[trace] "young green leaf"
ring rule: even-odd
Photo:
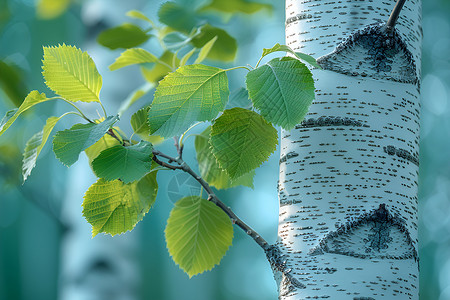
[[[102,45],[112,50],[120,48],[125,48],[125,49],[139,46],[140,45],[147,41],[151,37],[139,27],[135,25],[127,23],[122,24],[122,25],[112,28],[106,30],[100,33],[97,38],[97,42]]]
[[[205,58],[206,59],[214,44],[217,40],[218,37],[216,35],[215,37],[206,43],[201,49],[197,58],[194,63],[194,64],[198,64],[202,62]]]
[[[23,156],[23,164],[22,169],[23,178],[24,182],[31,173],[36,164],[37,159],[49,136],[51,132],[56,124],[62,117],[51,117],[47,119],[45,126],[44,124],[43,130],[33,135],[31,139],[26,143],[26,145]]]
[[[134,228],[137,223],[142,220],[144,216],[149,210],[155,201],[158,188],[156,177],[156,171],[153,171],[138,181],[129,184],[125,184],[119,180],[107,181],[100,179],[89,188],[84,197],[83,208],[83,215],[92,226],[92,235],[95,236],[101,232],[114,235],[123,233]]]
[[[235,39],[231,36],[224,30],[210,25],[205,23],[200,29],[200,33],[192,38],[191,43],[195,48],[202,48],[212,39],[217,36],[217,40],[216,41],[210,50],[207,56],[208,59],[216,60],[225,62],[229,62],[234,60],[237,50],[237,43]]]
[[[258,114],[252,111],[240,108],[234,108],[226,111],[212,124],[210,142],[212,148],[212,152],[216,158],[219,164],[228,174],[232,180],[234,180],[260,166],[275,151],[278,141],[278,137],[276,129]]]
[[[194,48],[191,50],[183,56],[180,62],[180,66],[182,66],[186,65],[186,64],[190,57],[194,54],[197,49],[198,48]]]
[[[7,111],[5,115],[0,122],[0,136],[10,127],[20,114],[37,104],[44,102],[48,100],[44,93],[40,93],[35,90],[29,93],[21,105],[18,109],[14,109]]]
[[[141,12],[137,10],[131,10],[126,13],[126,16],[145,21],[149,23],[153,26],[153,22],[146,16]]]
[[[177,4],[177,3],[168,1],[162,4],[158,12],[159,21],[167,25],[176,30],[189,34],[196,24],[197,22],[195,14],[193,11]]]
[[[268,121],[281,126],[286,129],[290,129],[302,121],[308,110],[314,98],[314,82],[311,73],[307,67],[298,60],[290,57],[283,57],[274,59],[260,67],[247,73],[246,79],[246,83],[249,94],[255,108],[259,109],[262,116]]]
[[[306,62],[314,67],[319,68],[317,69],[322,69],[321,67],[313,57],[304,53],[296,52],[286,45],[281,45],[278,43],[271,48],[264,48],[263,51],[262,58],[269,54],[280,51],[283,52],[287,52],[292,54],[297,58]]]
[[[213,0],[205,6],[200,9],[200,11],[215,10],[220,12],[229,13],[235,13],[239,12],[248,14],[252,14],[259,11],[266,8],[269,12],[273,10],[273,6],[269,4],[254,2],[250,2],[242,0],[229,0],[225,1],[221,0]]]
[[[195,141],[195,149],[196,149],[198,165],[201,175],[206,182],[218,189],[226,189],[241,185],[253,188],[253,179],[255,174],[254,170],[249,172],[234,180],[232,180],[225,171],[220,168],[215,157],[212,152],[209,142],[211,126],[208,126],[201,134],[196,136]]]
[[[70,166],[78,160],[79,155],[81,152],[94,144],[103,137],[113,124],[118,120],[117,116],[109,116],[107,119],[100,123],[76,124],[69,129],[57,132],[53,141],[53,150],[57,158],[66,166]]]
[[[92,165],[95,174],[99,177],[109,181],[119,179],[125,183],[129,183],[138,180],[143,177],[146,173],[150,172],[152,159],[152,150],[153,148],[151,143],[144,141],[142,141],[137,144],[127,147],[120,145],[115,146],[102,151],[98,157],[93,160]]]
[[[153,68],[149,69],[145,67],[141,67],[141,70],[145,79],[151,83],[158,83],[162,79],[170,72],[172,72],[172,68],[175,69],[179,66],[180,62],[174,53],[169,51],[165,51],[158,60],[160,61],[156,63]]]
[[[150,135],[150,127],[148,121],[148,115],[149,107],[146,107],[139,110],[135,113],[132,116],[130,122],[132,127],[135,134],[142,135]]]
[[[201,121],[212,120],[219,112],[223,110],[228,99],[229,93],[227,76],[225,70],[213,67],[202,65],[187,65],[180,68],[166,76],[159,84],[156,90],[153,102],[149,111],[149,123],[152,132],[164,137],[174,136],[181,133],[196,121]]]
[[[99,95],[102,85],[102,78],[98,72],[92,59],[88,54],[75,47],[63,44],[56,47],[44,47],[43,74],[46,81],[46,85],[56,93],[69,101],[100,102]]]
[[[180,199],[175,205],[170,214],[165,231],[165,236],[168,250],[175,263],[179,265],[190,277],[211,269],[218,264],[232,243],[233,233],[232,223],[227,215],[213,203],[197,196],[191,196]]]
[[[135,64],[150,63],[154,63],[158,61],[157,57],[145,50],[140,48],[134,48],[126,50],[116,59],[114,63],[109,66],[109,69],[112,71],[131,65]]]

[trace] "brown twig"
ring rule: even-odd
[[[404,4],[405,4],[406,0],[398,0],[395,6],[392,11],[390,16],[386,24],[386,28],[389,32],[393,30],[395,26],[399,16]]]

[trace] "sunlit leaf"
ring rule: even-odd
[[[114,63],[110,65],[109,69],[112,71],[131,65],[136,64],[149,63],[153,63],[157,62],[158,58],[152,54],[145,50],[140,48],[132,48],[125,51],[118,57]]]
[[[7,111],[5,115],[0,122],[0,136],[10,127],[20,114],[37,104],[47,101],[48,99],[44,93],[40,93],[35,90],[29,93],[21,105],[18,109],[14,109]]]
[[[255,174],[254,170],[249,172],[234,180],[232,180],[224,170],[220,168],[215,157],[212,153],[212,150],[209,141],[211,128],[209,125],[201,134],[196,136],[195,141],[195,147],[197,155],[198,166],[202,177],[208,184],[218,189],[226,189],[241,185],[253,188],[253,179]]]
[[[153,25],[153,22],[146,16],[141,12],[137,10],[131,10],[126,13],[126,15],[133,18],[142,20],[147,22]]]
[[[202,65],[187,65],[168,75],[159,83],[149,113],[149,121],[151,132],[164,137],[174,136],[181,133],[196,121],[201,121],[212,120],[224,108],[229,96],[228,81],[225,70],[213,67]]]
[[[158,83],[162,79],[170,72],[172,72],[172,68],[175,69],[178,67],[180,62],[173,52],[165,51],[158,60],[160,61],[156,63],[153,68],[149,69],[145,67],[141,67],[141,70],[145,79],[151,83]]]
[[[140,45],[147,41],[151,37],[139,27],[135,25],[127,23],[123,24],[113,28],[108,29],[100,33],[97,39],[98,43],[108,48],[113,50],[119,48],[125,48],[125,49],[139,46]]]
[[[191,196],[178,200],[170,214],[165,231],[165,235],[168,249],[175,263],[179,265],[190,277],[211,269],[218,264],[232,243],[233,233],[232,223],[227,215],[213,203],[201,198],[197,196]]]
[[[278,137],[276,129],[258,114],[252,111],[240,108],[234,108],[229,110],[225,110],[221,117],[217,118],[212,126],[211,132],[210,143],[212,147],[212,151],[218,162],[221,168],[226,170],[231,179],[236,179],[260,166],[275,151],[278,141]]]
[[[106,120],[100,123],[76,124],[69,129],[57,132],[53,141],[53,150],[57,158],[66,166],[70,166],[77,161],[80,153],[94,144],[103,137],[113,124],[118,120],[117,116],[109,116]]]
[[[194,64],[198,64],[202,62],[205,58],[206,59],[214,44],[217,40],[218,38],[216,35],[215,37],[205,44],[201,49],[197,58],[194,63]]]
[[[71,0],[38,0],[37,7],[36,6],[37,12],[37,16],[42,19],[52,19],[58,17],[64,13],[68,8],[71,2]]]
[[[180,66],[182,66],[186,65],[186,64],[190,57],[194,54],[197,49],[195,48],[193,48],[193,49],[186,53],[182,58],[180,62]]]
[[[276,52],[287,52],[294,55],[297,58],[306,62],[314,67],[321,69],[322,69],[315,59],[311,56],[300,52],[296,52],[286,45],[281,45],[278,43],[271,48],[264,48],[263,51],[262,57],[264,57],[269,54]]]
[[[150,142],[142,141],[135,145],[125,147],[121,145],[114,146],[101,152],[98,157],[93,160],[92,167],[97,177],[107,180],[112,180],[119,179],[125,183],[129,183],[138,180],[150,171],[152,159],[152,146]]]
[[[288,57],[274,59],[252,71],[248,72],[246,78],[246,83],[249,94],[255,108],[259,109],[262,116],[268,121],[281,126],[286,129],[290,129],[302,121],[308,110],[314,98],[315,87],[311,72],[304,64],[296,59]]]
[[[37,159],[48,138],[57,122],[62,118],[60,117],[51,117],[47,119],[46,123],[41,131],[32,136],[32,137],[26,144],[23,156],[23,162],[22,171],[23,179],[25,182],[27,178],[31,173],[36,164]]]
[[[212,39],[217,36],[217,39],[213,46],[208,53],[207,58],[209,59],[227,62],[234,60],[237,50],[237,43],[235,39],[231,36],[224,30],[210,25],[205,23],[200,29],[200,33],[194,37],[191,42],[192,45],[197,48],[201,48],[207,44]]]
[[[125,184],[119,180],[107,181],[100,179],[88,189],[84,197],[83,208],[83,215],[92,226],[92,235],[95,236],[101,232],[113,235],[120,234],[133,229],[138,222],[142,220],[144,216],[149,210],[155,201],[158,188],[156,180],[156,171],[153,171],[138,181],[129,184]]]
[[[92,59],[88,54],[73,46],[67,46],[63,44],[56,47],[44,47],[43,74],[47,86],[59,95],[70,101],[77,101],[92,102],[90,101],[100,102],[99,95],[102,85],[102,78],[98,72],[96,67]]]

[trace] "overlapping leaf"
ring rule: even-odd
[[[269,54],[276,52],[287,52],[292,54],[299,59],[303,60],[304,61],[317,68],[322,69],[315,59],[311,56],[300,52],[296,52],[286,45],[281,45],[278,43],[271,48],[264,48],[263,51],[262,57],[264,57]]]
[[[208,4],[201,8],[201,11],[210,10],[214,10],[226,13],[234,13],[239,12],[243,13],[250,14],[254,13],[263,9],[268,9],[266,10],[273,11],[273,7],[269,4],[254,2],[250,2],[242,0],[229,0],[225,1],[221,0],[211,0]]]
[[[51,132],[56,124],[62,117],[51,117],[47,119],[46,123],[41,131],[32,136],[32,137],[26,144],[23,156],[23,162],[22,171],[24,182],[32,171],[36,164],[37,159],[49,136]]]
[[[98,43],[112,50],[120,48],[125,48],[125,49],[139,46],[140,45],[147,41],[151,37],[139,27],[135,25],[127,23],[122,24],[122,25],[112,28],[106,30],[100,33],[97,39]]]
[[[138,180],[143,177],[146,173],[150,172],[152,159],[152,150],[153,148],[151,143],[142,140],[140,143],[131,146],[125,147],[121,145],[117,145],[102,151],[92,162],[92,167],[97,177],[102,178],[109,181],[119,179],[125,183],[129,183]]]
[[[193,11],[174,2],[169,1],[162,4],[158,12],[159,21],[177,30],[182,32],[189,33],[197,23],[196,17],[194,11]]]
[[[165,231],[165,234],[168,250],[173,259],[190,277],[211,269],[222,259],[232,242],[233,234],[232,224],[228,216],[219,208],[214,204],[197,196],[190,196],[177,201],[169,217]]]
[[[281,126],[286,129],[290,129],[302,121],[308,110],[314,98],[314,82],[311,73],[307,67],[298,60],[290,57],[284,57],[280,59],[277,58],[258,68],[247,73],[246,82],[247,88],[249,92],[249,96],[252,101],[255,108],[259,109],[262,116],[268,121]]]
[[[92,59],[88,54],[73,46],[67,46],[63,44],[56,47],[44,47],[43,74],[46,81],[46,85],[56,93],[69,101],[100,102],[99,95],[102,85],[102,78],[98,72]]]
[[[105,134],[104,136],[91,146],[84,150],[87,156],[89,161],[89,165],[92,166],[92,162],[102,151],[115,146],[117,145],[121,145],[121,143],[115,138],[108,134]]]
[[[200,29],[200,33],[191,39],[191,44],[197,48],[202,48],[212,39],[217,36],[217,39],[211,49],[208,53],[207,58],[209,59],[227,62],[233,61],[235,57],[237,50],[237,43],[235,39],[231,36],[224,30],[210,25],[205,23]]]
[[[253,179],[255,174],[254,170],[249,172],[234,180],[232,180],[224,170],[220,168],[215,157],[212,152],[209,142],[211,128],[209,125],[201,134],[196,136],[195,141],[195,147],[197,155],[198,166],[202,177],[208,184],[218,189],[226,189],[241,185],[253,188]]]
[[[69,166],[77,161],[80,153],[94,144],[103,137],[113,124],[118,120],[117,116],[109,116],[107,119],[100,123],[76,124],[69,129],[57,132],[53,141],[53,150],[56,156],[64,165]]]
[[[29,93],[21,105],[18,109],[14,109],[7,111],[5,115],[0,122],[0,136],[10,127],[20,114],[24,112],[32,107],[37,104],[44,102],[48,100],[44,93],[40,93],[34,90]]]
[[[170,72],[172,71],[172,68],[175,69],[179,66],[180,62],[174,53],[169,51],[165,51],[160,57],[158,62],[151,68],[141,67],[141,70],[145,79],[151,83],[158,83],[162,79]]]
[[[233,108],[224,112],[212,125],[211,132],[210,143],[212,147],[212,151],[219,164],[228,174],[232,180],[236,179],[260,166],[275,151],[278,137],[276,129],[259,115],[252,111],[240,108]]]
[[[202,61],[206,59],[214,44],[217,40],[218,38],[216,35],[215,37],[206,43],[201,49],[197,58],[194,63],[194,64],[198,64],[202,62]]]
[[[156,180],[156,172],[155,170],[136,182],[126,184],[118,180],[111,181],[107,181],[100,179],[88,189],[84,197],[83,208],[83,215],[92,226],[92,235],[94,236],[101,232],[107,233],[113,236],[133,229],[138,222],[142,220],[144,216],[149,210],[155,201],[158,188]]]
[[[110,65],[109,69],[112,71],[131,65],[135,64],[150,63],[154,63],[158,61],[157,57],[145,50],[140,48],[132,48],[125,51],[118,57],[114,63]]]
[[[151,132],[164,137],[174,136],[186,130],[190,125],[196,121],[204,121],[213,119],[224,108],[229,96],[228,81],[225,70],[213,67],[202,65],[190,65],[181,67],[175,72],[168,74],[160,83],[156,90],[153,102],[149,112],[149,121]]]

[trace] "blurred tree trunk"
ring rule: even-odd
[[[419,123],[419,93],[421,54],[421,0],[407,0],[394,31],[387,31],[385,24],[397,1],[392,0],[356,1],[324,1],[286,0],[286,41],[291,48],[316,57],[324,70],[313,69],[316,87],[316,98],[306,119],[292,131],[282,131],[279,188],[280,211],[279,222],[279,246],[283,254],[286,267],[280,279],[280,299],[418,299],[418,281],[417,196]]]

